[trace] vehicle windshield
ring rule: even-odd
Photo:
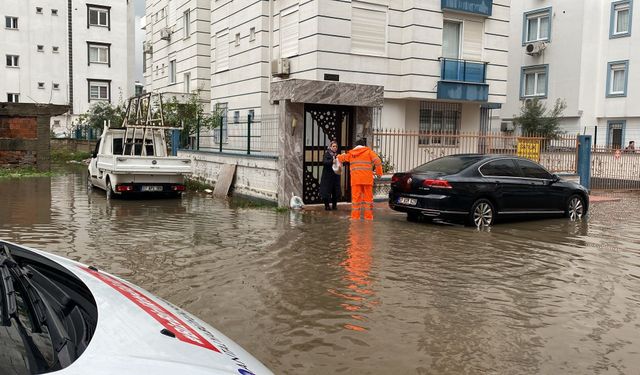
[[[447,156],[433,160],[415,168],[414,168],[413,172],[422,173],[436,173],[440,175],[447,175],[459,173],[466,168],[480,160],[483,157],[475,155],[455,155],[453,156]]]
[[[97,308],[90,292],[79,279],[57,264],[43,257],[15,246],[0,241],[0,352],[4,358],[0,359],[0,374],[39,374],[60,370],[68,366],[81,355],[91,339],[97,323]]]

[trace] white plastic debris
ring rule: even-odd
[[[290,201],[290,208],[293,209],[302,209],[304,205],[303,200],[298,196],[297,196],[293,193],[292,192],[292,197]]]

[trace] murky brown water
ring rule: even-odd
[[[60,254],[117,274],[198,315],[247,349],[278,374],[636,374],[640,365],[640,195],[623,195],[621,201],[593,204],[590,219],[577,223],[559,219],[498,225],[486,231],[447,225],[412,224],[392,213],[378,212],[375,222],[349,222],[346,212],[277,213],[274,209],[239,208],[195,193],[178,200],[106,201],[103,191],[86,192],[83,169],[54,178],[0,180],[0,238]]]

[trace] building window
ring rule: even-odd
[[[442,54],[443,57],[447,58],[460,59],[460,43],[462,23],[461,22],[457,22],[445,20],[443,23],[443,31]]]
[[[18,17],[5,16],[5,27],[8,29],[18,29]]]
[[[190,17],[190,10],[186,10],[183,14],[183,38],[188,38],[190,35],[190,22],[191,24]]]
[[[255,36],[256,32],[255,27],[251,27],[250,29],[249,36],[249,41],[253,41],[255,40]]]
[[[189,93],[191,92],[190,87],[190,73],[184,73],[183,83],[184,87],[184,92]]]
[[[614,1],[611,5],[610,32],[610,38],[626,37],[631,35],[632,4],[632,0],[623,0],[621,1]]]
[[[625,97],[627,94],[628,66],[628,60],[623,61],[609,62],[607,66],[607,90],[606,97]]]
[[[622,120],[618,120],[614,121],[607,121],[607,147],[613,149],[622,149],[623,147],[624,134],[626,125],[626,121]]]
[[[228,30],[224,30],[226,31],[221,32],[216,35],[216,45],[215,56],[216,60],[215,64],[216,68],[216,72],[221,72],[229,69],[229,43]]]
[[[388,7],[366,2],[358,1],[352,1],[351,28],[351,48],[353,52],[376,55],[384,55],[386,51],[387,11]]]
[[[216,114],[221,117],[222,123],[219,129],[218,128],[213,130],[214,140],[215,143],[220,143],[220,133],[222,133],[222,143],[228,143],[228,126],[227,122],[228,110],[228,103],[217,103],[215,110]]]
[[[457,144],[457,139],[456,135],[460,132],[462,108],[460,104],[454,103],[445,103],[421,102],[419,116],[419,130],[421,134],[419,137],[419,145],[453,145]]]
[[[235,47],[240,46],[240,33],[236,33],[235,38]]]
[[[37,52],[44,52],[44,45],[37,45]]]
[[[110,67],[110,44],[95,43],[89,42],[87,43],[88,49],[88,64],[108,64]]]
[[[176,74],[177,76],[176,67],[176,60],[173,60],[169,61],[169,83],[176,83]]]
[[[290,57],[298,54],[299,17],[297,4],[280,12],[280,28],[279,32],[280,38],[280,57]]]
[[[59,84],[57,83],[53,83],[53,89],[55,90],[59,90]]]
[[[234,124],[238,124],[240,120],[240,111],[234,111],[234,115],[233,120]]]
[[[58,10],[56,9],[52,9],[51,12],[52,16],[58,16]]]
[[[57,46],[53,46],[52,48],[52,52],[54,53],[58,53],[59,51],[59,47]]]
[[[535,41],[549,41],[551,33],[551,7],[524,13],[523,26],[523,44]]]
[[[43,8],[41,7],[36,7],[36,14],[43,14]]]
[[[91,26],[95,26],[104,27],[110,28],[110,7],[103,7],[92,5],[87,5],[87,13],[88,11],[87,20],[87,29]]]
[[[89,92],[89,101],[96,100],[105,100],[110,101],[110,81],[98,80],[88,80]]]
[[[548,68],[548,65],[537,66],[523,67],[521,70],[521,91],[520,98],[539,97],[547,97]]]
[[[45,83],[43,82],[38,82],[37,85],[38,85],[38,89],[44,89],[45,87]]]
[[[255,111],[252,109],[248,111],[248,119],[249,117],[252,121],[255,117]]]
[[[6,66],[9,67],[19,67],[19,56],[17,55],[6,55]]]
[[[11,102],[15,103],[19,102],[19,94],[17,93],[7,93],[7,102]]]

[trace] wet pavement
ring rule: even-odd
[[[351,222],[347,210],[328,212],[320,210],[281,213],[271,208],[247,208],[192,192],[181,199],[127,200],[106,201],[103,191],[87,191],[83,169],[50,178],[0,179],[0,238],[60,254],[121,276],[197,315],[236,341],[278,374],[634,374],[640,366],[640,194],[618,194],[619,200],[593,203],[589,217],[579,222],[556,219],[500,224],[484,231],[452,225],[408,223],[402,215],[380,208],[373,222]]]

